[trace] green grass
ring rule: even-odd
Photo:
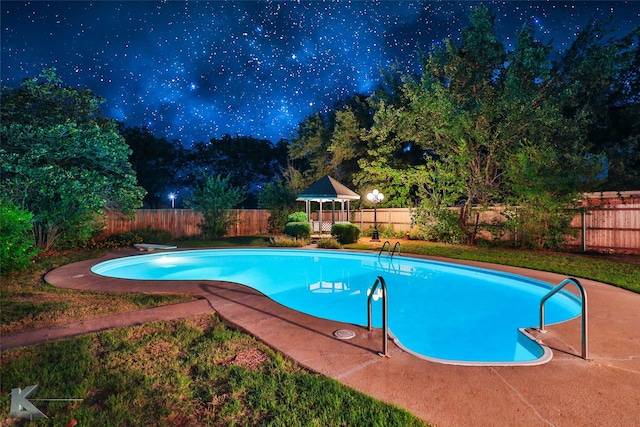
[[[214,240],[186,239],[178,239],[170,243],[183,248],[216,247],[231,247],[248,246],[265,247],[269,246],[270,237],[266,236],[240,236],[236,237],[226,237]]]
[[[614,255],[598,254],[583,254],[518,250],[491,248],[484,248],[413,241],[401,241],[401,252],[415,254],[485,262],[526,268],[557,273],[569,276],[594,280],[609,284],[638,293],[640,293],[640,257],[636,256],[622,257]],[[371,243],[362,238],[359,243],[344,246],[345,248],[365,250],[378,250],[383,244]]]
[[[246,334],[229,328],[214,315],[204,315],[185,320],[150,323],[27,348],[12,350],[2,353],[0,397],[3,425],[8,422],[10,388],[39,384],[39,390],[34,397],[63,398],[83,398],[82,403],[33,401],[50,419],[37,425],[63,425],[73,417],[81,425],[120,426],[154,425],[175,426],[187,425],[242,426],[425,426],[423,422],[404,410],[378,401],[328,378],[306,371]]]
[[[85,292],[57,288],[43,281],[46,273],[60,266],[84,260],[97,258],[104,255],[104,251],[73,251],[75,252],[57,253],[36,259],[29,269],[9,275],[3,275],[0,279],[2,283],[2,291],[0,295],[0,333],[8,334],[111,314],[158,306],[182,301],[193,300],[194,296],[157,294]]]

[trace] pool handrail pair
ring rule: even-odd
[[[379,252],[378,257],[380,257],[386,246],[388,250],[388,253],[391,258],[392,259],[397,250],[398,255],[400,255],[400,242],[396,242],[392,251],[390,241],[385,241]]]
[[[540,303],[540,332],[547,332],[544,328],[545,324],[544,319],[544,305],[547,300],[558,292],[568,284],[571,283],[575,284],[580,294],[581,298],[581,351],[583,360],[588,360],[588,344],[587,340],[588,334],[587,309],[587,298],[586,291],[577,279],[573,278],[567,278],[547,293],[542,299]]]
[[[386,283],[382,276],[378,276],[368,295],[368,330],[372,331],[372,300],[379,284],[381,287],[383,304],[382,309],[382,326],[383,332],[382,345],[383,349],[382,353],[378,353],[380,356],[389,357],[388,350],[388,307]]]

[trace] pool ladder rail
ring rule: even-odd
[[[382,353],[377,353],[383,357],[390,357],[388,350],[388,306],[386,282],[382,276],[378,276],[368,295],[368,330],[372,331],[372,301],[380,284],[382,294],[381,296],[383,305],[382,308],[382,326],[383,332],[382,345],[383,349]]]
[[[380,257],[386,246],[388,253],[392,260],[393,256],[396,252],[396,250],[399,256],[400,254],[400,242],[396,242],[392,251],[390,241],[385,241],[379,252],[378,257]]]
[[[561,290],[568,284],[573,283],[577,288],[581,297],[581,342],[582,346],[581,351],[583,360],[588,360],[588,333],[587,310],[587,298],[586,291],[577,279],[573,278],[569,278],[564,280],[546,294],[542,299],[540,303],[540,324],[539,331],[546,334],[544,315],[544,305],[547,300]]]

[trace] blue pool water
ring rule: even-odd
[[[544,353],[543,348],[520,332],[519,328],[533,327],[539,324],[539,305],[542,297],[551,289],[552,285],[528,278],[496,271],[400,256],[392,257],[342,251],[277,249],[212,249],[141,255],[102,262],[91,269],[94,273],[110,277],[145,280],[223,280],[250,286],[283,305],[314,316],[363,326],[367,326],[367,294],[379,275],[386,279],[389,313],[388,318],[389,330],[402,347],[421,356],[446,362],[510,364],[540,360]],[[545,303],[545,319],[547,324],[568,320],[580,314],[580,300],[571,293],[561,291]],[[373,302],[373,326],[381,327],[381,300]]]

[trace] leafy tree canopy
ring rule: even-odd
[[[170,142],[163,138],[158,138],[151,134],[148,129],[139,127],[127,128],[122,127],[120,131],[131,151],[129,158],[133,169],[137,175],[139,185],[145,189],[147,193],[144,199],[145,204],[152,208],[157,208],[166,203],[169,193],[175,193],[179,187],[178,177],[186,155],[184,148],[178,141]]]
[[[54,243],[73,244],[84,241],[100,228],[100,219],[107,209],[130,211],[140,206],[145,191],[136,185],[136,177],[128,160],[129,150],[114,121],[102,117],[98,108],[102,100],[89,91],[63,87],[53,68],[48,68],[36,79],[26,79],[18,89],[3,88],[1,96],[0,153],[0,170],[2,174],[2,197],[12,201],[18,206],[32,213],[36,240],[39,247],[49,249]]]
[[[245,188],[248,192],[250,206],[255,206],[258,189],[265,183],[270,182],[281,173],[287,163],[287,140],[282,140],[275,144],[270,141],[258,139],[252,137],[223,135],[220,139],[213,138],[208,142],[199,142],[195,144],[186,153],[185,175],[188,179],[183,183],[188,186],[201,170],[205,170],[210,173],[227,177],[231,186]]]

